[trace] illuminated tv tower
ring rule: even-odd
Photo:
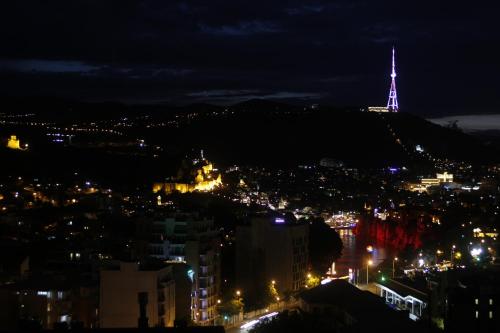
[[[387,107],[388,111],[393,112],[398,112],[398,105],[396,88],[396,84],[395,80],[396,76],[395,63],[395,50],[393,46],[392,53],[392,69],[391,78],[392,78],[389,96]]]

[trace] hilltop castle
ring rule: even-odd
[[[191,164],[185,160],[179,169],[177,177],[172,182],[154,183],[153,186],[153,192],[156,193],[163,192],[167,194],[177,191],[181,193],[185,193],[197,191],[207,192],[213,190],[217,187],[222,185],[222,180],[221,176],[209,161],[204,158],[202,153],[201,159],[194,159]]]
[[[22,148],[20,144],[20,140],[18,139],[16,135],[11,135],[7,142],[7,148],[17,150],[23,150],[27,148]],[[27,146],[26,144],[25,146]]]

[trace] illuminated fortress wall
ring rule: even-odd
[[[163,192],[169,194],[175,191],[182,193],[195,192],[193,191],[208,192],[214,190],[215,188],[222,185],[222,181],[221,174],[215,174],[213,170],[213,166],[210,162],[206,165],[204,165],[200,168],[196,170],[196,175],[192,183],[177,182],[173,182],[157,183],[153,184],[153,193]]]
[[[20,144],[20,140],[18,139],[16,135],[11,135],[11,136],[8,140],[7,144],[7,148],[18,150],[21,150]]]

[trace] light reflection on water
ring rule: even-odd
[[[366,268],[366,263],[370,258],[373,262],[373,267],[375,267],[384,261],[390,254],[385,247],[370,242],[358,236],[354,235],[352,229],[339,229],[338,232],[343,243],[343,250],[341,258],[336,263],[337,276],[344,276],[348,274],[349,268],[355,269],[358,268]],[[373,246],[373,252],[369,253],[366,248],[369,244]]]

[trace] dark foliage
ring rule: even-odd
[[[311,265],[313,271],[319,274],[324,274],[333,262],[341,256],[343,246],[342,241],[338,233],[327,225],[322,218],[316,218],[311,221],[309,231],[309,256]]]
[[[281,332],[294,333],[313,332],[318,333],[335,332],[334,323],[330,318],[320,314],[315,314],[292,312],[285,311],[273,319],[259,324],[250,332],[255,333],[276,333]]]

